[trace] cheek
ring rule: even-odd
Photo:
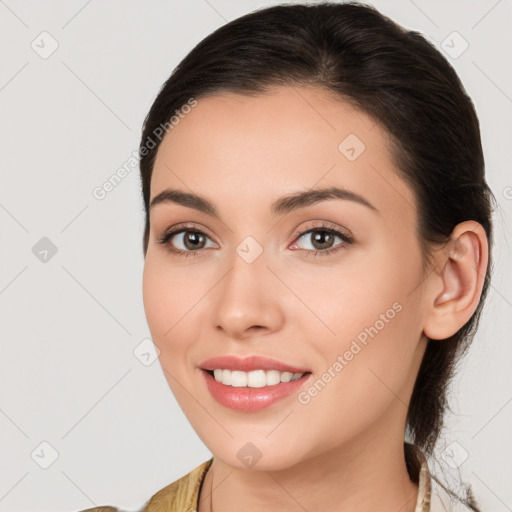
[[[190,370],[187,357],[188,352],[195,337],[191,329],[197,326],[197,321],[193,317],[193,304],[198,301],[191,289],[190,281],[186,281],[167,263],[159,261],[151,256],[146,258],[143,273],[142,287],[144,308],[152,339],[159,351],[159,361],[165,378],[172,392],[184,410],[187,406],[187,398],[186,394],[182,396],[183,386],[190,388],[187,383],[190,376]]]
[[[377,324],[378,329],[368,321],[365,325],[365,317],[359,317],[360,327],[355,336],[345,335],[339,336],[323,348],[323,364],[311,385],[301,397],[300,411],[312,431],[324,432],[324,443],[335,443],[365,429],[392,408],[396,411],[404,407],[408,399],[407,392],[414,355],[415,342],[408,338],[407,327],[410,322],[405,308],[396,313],[389,323]]]
[[[195,290],[200,285],[197,280],[191,279],[188,273],[179,271],[179,269],[150,256],[146,258],[143,274],[142,286],[144,307],[147,321],[155,343],[161,350],[173,342],[184,329],[189,329],[194,324],[193,319],[194,306],[200,299],[199,290]]]
[[[311,299],[310,305],[329,328],[329,333],[325,328],[321,337],[310,337],[318,340],[314,349],[319,352],[326,372],[330,368],[336,376],[328,386],[348,405],[357,407],[356,398],[365,401],[379,398],[385,402],[389,397],[390,389],[399,389],[408,377],[416,346],[421,335],[421,313],[418,303],[419,294],[410,293],[419,278],[419,270],[412,264],[405,263],[391,253],[371,260],[361,261],[357,268],[352,267],[350,272],[331,273],[330,280],[323,282],[321,298]],[[342,357],[341,368],[339,362],[338,356]],[[317,321],[319,331],[323,327]]]
[[[328,268],[325,272],[305,272],[292,276],[290,281],[294,283],[294,291],[309,311],[305,310],[303,306],[297,307],[295,322],[302,324],[307,320],[311,340],[318,339],[328,343],[332,350],[333,345],[343,346],[344,342],[360,335],[364,337],[364,330],[376,324],[379,330],[384,324],[389,331],[387,321],[392,321],[398,315],[396,310],[402,304],[406,293],[406,287],[401,276],[392,276],[387,269],[381,271],[369,262],[362,262],[359,266],[341,267],[338,272]]]
[[[142,287],[143,295],[143,301],[147,322],[153,336],[153,341],[158,344],[163,332],[164,327],[164,323],[167,323],[167,316],[166,311],[172,311],[171,303],[169,304],[170,295],[165,292],[166,288],[166,283],[158,269],[158,267],[151,257],[149,251],[144,266]]]

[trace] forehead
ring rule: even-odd
[[[392,163],[387,132],[370,117],[330,92],[317,87],[297,87],[287,86],[274,88],[259,96],[247,96],[228,92],[198,99],[197,103],[163,139],[156,156],[151,185],[151,198],[167,187],[190,189],[202,195],[225,193],[228,201],[230,191],[247,196],[248,201],[266,198],[269,205],[278,195],[316,187],[341,186],[363,194],[376,206],[393,210],[394,215],[410,215],[415,203],[412,191],[398,175]]]

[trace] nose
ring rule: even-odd
[[[210,298],[212,302],[214,327],[218,330],[222,330],[229,337],[239,339],[245,339],[258,333],[262,335],[278,331],[284,323],[283,296],[279,288],[279,281],[267,266],[268,262],[263,253],[255,261],[247,262],[235,252],[233,258],[230,259],[231,266],[229,270],[215,288]]]

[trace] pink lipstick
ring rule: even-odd
[[[295,394],[310,378],[311,370],[264,357],[254,356],[243,358],[232,356],[210,358],[199,365],[207,387],[213,398],[221,404],[231,409],[248,412],[257,412],[271,405],[280,400]],[[218,377],[224,376],[220,379],[227,383],[220,382],[214,378],[214,369]],[[251,381],[256,387],[252,388]],[[255,378],[259,384],[255,384]]]

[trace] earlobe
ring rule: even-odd
[[[488,246],[486,234],[482,226],[474,221],[467,221],[457,225],[452,234],[451,240],[447,247],[439,254],[437,267],[441,270],[432,273],[430,277],[432,281],[432,297],[427,299],[432,302],[424,326],[424,333],[431,339],[446,339],[454,334],[471,318],[479,303],[487,268],[488,254]]]

